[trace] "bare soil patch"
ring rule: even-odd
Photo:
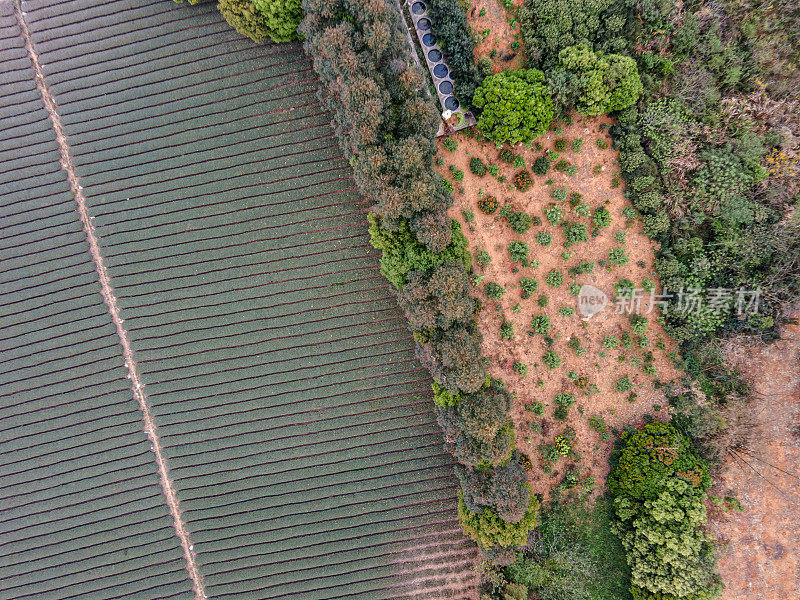
[[[482,248],[493,257],[489,266],[475,268],[485,278],[473,292],[484,304],[478,323],[484,339],[482,351],[490,360],[490,374],[503,379],[517,398],[512,409],[518,447],[538,465],[532,471],[531,484],[536,492],[544,494],[562,480],[567,469],[579,465],[583,477],[592,477],[600,490],[608,472],[607,460],[613,446],[611,428],[621,429],[625,425],[641,425],[646,414],[666,420],[667,404],[659,385],[680,376],[667,354],[675,348],[657,321],[658,309],[644,315],[649,319],[647,347],[604,348],[602,342],[607,335],[621,339],[625,331],[635,340],[627,314],[617,314],[611,305],[583,326],[576,298],[567,291],[571,282],[595,285],[613,299],[615,282],[626,277],[637,284],[648,278],[661,290],[653,265],[655,245],[643,234],[640,220],[626,219],[622,210],[629,205],[623,194],[624,184],[613,185],[617,154],[611,147],[607,129],[613,121],[606,117],[592,119],[578,118],[558,136],[552,130],[537,140],[542,146],[541,151],[518,145],[512,150],[523,157],[534,183],[525,193],[513,187],[513,177],[520,169],[499,160],[496,146],[461,133],[455,136],[460,145],[454,153],[440,147],[440,173],[452,180],[451,164],[464,172],[463,182],[455,182],[455,203],[449,215],[460,222],[473,252]],[[580,216],[567,201],[555,202],[553,190],[562,186],[579,193],[591,212],[604,205],[612,215],[611,226],[601,230],[598,236],[565,249],[563,227],[550,225],[543,212],[554,201],[569,222],[585,222],[591,233],[591,216]],[[477,207],[478,198],[495,195],[501,208],[504,204],[542,219],[542,223],[519,236],[499,214],[485,215]],[[568,426],[575,429],[577,458],[568,455],[557,462],[551,475],[544,474],[539,445],[552,442]],[[552,169],[542,177],[529,171],[535,159],[553,148],[558,137],[568,140],[568,150],[559,154],[578,169],[573,177]],[[547,348],[543,335],[527,335],[533,315],[546,314],[551,323],[552,348],[564,362],[550,371],[541,360]],[[538,267],[524,267],[511,261],[507,248],[510,241],[524,241],[531,249],[529,257],[539,261]],[[612,247],[621,245],[614,236],[625,231],[625,249],[630,262],[610,271],[602,265]],[[555,419],[554,397],[561,392],[573,393],[577,401],[564,421]],[[480,177],[469,172],[470,157],[480,157],[484,163],[497,165],[505,183],[488,173]],[[502,284],[507,291],[499,301],[488,299],[483,290],[486,282]],[[531,298],[523,299],[520,278],[535,278],[539,287]],[[595,262],[594,272],[573,276],[567,270],[583,261]],[[548,287],[544,278],[553,268],[561,272],[564,280],[560,287]],[[590,428],[589,417],[601,417],[610,430],[605,435]],[[504,320],[514,324],[514,339],[506,340],[500,338],[500,325]],[[642,372],[643,356],[651,351],[656,377]],[[573,382],[575,376],[585,377],[597,391],[589,394]],[[547,248],[537,244],[536,235],[542,231],[551,234],[553,240]],[[634,386],[623,393],[614,388],[618,381],[627,375]],[[525,377],[511,369],[515,360],[529,366]],[[546,405],[542,418],[530,410],[535,401]],[[584,139],[581,152],[573,152],[569,143],[578,138]],[[572,337],[580,340],[581,356],[567,344]],[[564,316],[557,311],[564,306],[576,309],[574,316]],[[649,293],[642,299],[642,313],[651,309]],[[540,307],[536,301],[541,293],[548,297],[547,307]],[[474,222],[467,222],[461,212],[467,210],[474,212]],[[633,402],[628,400],[630,392],[637,394]],[[597,139],[610,146],[599,148]]]
[[[522,41],[519,24],[510,25],[514,18],[509,11],[514,9],[504,7],[501,0],[473,0],[471,7],[467,14],[470,22],[480,41],[476,44],[475,53],[476,57],[488,56],[492,59],[494,74],[506,69],[518,69],[523,67],[526,61]],[[514,6],[520,6],[525,0],[514,0]]]
[[[709,529],[722,545],[718,570],[726,586],[722,600],[766,600],[800,598],[800,468],[800,437],[797,432],[800,425],[800,327],[792,325],[786,328],[783,339],[769,345],[730,344],[725,358],[741,370],[756,392],[748,405],[756,421],[756,446],[737,456],[729,456],[712,493],[721,497],[730,494],[741,502],[744,513],[712,509]]]

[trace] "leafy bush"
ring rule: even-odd
[[[563,273],[553,268],[546,277],[545,282],[548,286],[553,287],[560,287],[563,283]]]
[[[623,266],[629,262],[629,258],[625,251],[623,247],[612,247],[609,253],[608,259],[610,264],[616,266]]]
[[[625,392],[630,390],[633,386],[633,383],[627,375],[618,379],[615,385],[615,389],[620,392]]]
[[[594,262],[586,260],[581,260],[578,264],[574,266],[569,268],[569,273],[574,276],[589,273],[593,273],[595,264]]]
[[[498,300],[504,295],[506,291],[504,287],[496,283],[492,282],[487,282],[484,287],[484,291],[486,295],[490,298]]]
[[[614,349],[619,346],[620,341],[617,337],[609,335],[604,338],[602,342],[603,347],[607,349]]]
[[[507,221],[514,232],[521,235],[527,232],[533,222],[533,218],[525,212],[519,211],[513,211],[509,206],[504,206],[500,213]]]
[[[585,223],[568,223],[564,229],[564,237],[565,235],[564,247],[567,248],[577,243],[588,241],[588,231]]]
[[[520,283],[522,290],[522,298],[526,299],[530,297],[537,291],[539,286],[538,282],[535,278],[531,278],[521,277]]]
[[[614,292],[615,296],[626,298],[631,298],[633,295],[636,288],[636,284],[630,279],[625,278],[620,280],[614,284]]]
[[[561,208],[555,204],[551,204],[544,212],[546,218],[549,224],[554,226],[559,224],[563,219],[563,212]]]
[[[507,321],[503,321],[505,322],[501,323],[499,334],[501,339],[508,340],[513,339],[514,335],[514,328],[513,323]]]
[[[505,148],[500,151],[499,156],[499,160],[508,164],[513,164],[516,162],[517,156],[510,148]]]
[[[646,333],[649,322],[645,316],[636,314],[630,314],[630,320],[632,329],[636,334],[641,335]]]
[[[601,229],[610,226],[612,219],[610,213],[606,207],[602,206],[595,209],[592,217],[594,228]]]
[[[449,169],[453,178],[457,182],[463,182],[464,174],[463,170],[456,168],[455,165],[449,165]]]
[[[499,145],[506,143],[513,145],[519,142],[528,142],[542,134],[548,129],[553,117],[553,103],[547,90],[544,74],[537,69],[524,69],[515,71],[508,70],[487,77],[474,93],[473,104],[482,110],[477,127],[487,139]]]
[[[566,408],[570,408],[575,404],[576,400],[573,394],[569,393],[558,393],[554,399],[554,403],[558,406]]]
[[[602,433],[607,430],[607,426],[605,422],[602,417],[594,416],[589,418],[589,425],[592,430]]]
[[[525,242],[513,241],[508,244],[508,251],[512,261],[519,262],[523,264],[527,263],[529,250],[528,246]]]
[[[486,166],[480,158],[476,157],[471,157],[469,164],[469,168],[472,173],[479,176],[484,176],[486,173]]]
[[[549,171],[550,167],[550,162],[546,156],[540,156],[534,161],[532,169],[536,175],[545,175]]]
[[[497,199],[493,196],[487,196],[480,199],[477,202],[478,207],[481,212],[488,215],[493,213],[497,210],[498,204]]]
[[[475,261],[479,266],[484,267],[491,263],[492,258],[490,254],[486,251],[482,249],[478,249],[475,254]]]
[[[444,148],[451,152],[455,152],[458,148],[459,145],[457,140],[451,137],[447,137],[442,140],[442,144]]]
[[[515,174],[514,179],[514,183],[517,189],[524,192],[528,190],[532,184],[532,180],[530,174],[527,170],[522,170]]]
[[[559,314],[565,317],[570,317],[574,316],[576,310],[572,307],[562,307],[558,309]]]
[[[537,233],[536,238],[537,243],[543,247],[548,247],[552,240],[552,235],[547,232],[541,231]]]
[[[569,162],[564,159],[560,159],[554,166],[554,168],[558,171],[562,172],[566,172],[569,168],[571,166]]]
[[[553,351],[548,349],[543,356],[543,361],[549,370],[552,370],[561,366],[563,360]]]
[[[535,316],[534,316],[531,322],[531,328],[534,333],[541,335],[545,335],[549,332],[550,328],[550,318],[546,315],[540,314]]]
[[[573,153],[580,153],[582,149],[583,142],[583,138],[577,138],[571,141],[571,148]]]

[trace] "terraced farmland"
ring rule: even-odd
[[[97,273],[34,77],[11,3],[2,4],[3,91],[2,104],[3,215],[2,358],[2,509],[0,553],[15,560],[0,562],[0,596],[7,598],[191,598],[192,587],[128,375],[141,381],[202,582],[197,590],[212,598],[466,598],[471,594],[474,550],[455,523],[456,484],[431,407],[429,377],[415,361],[405,320],[381,275],[366,235],[365,202],[359,197],[316,97],[317,82],[300,45],[254,45],[231,31],[211,5],[180,7],[168,2],[74,0],[55,4],[36,0],[22,6],[47,89],[53,98],[133,357],[126,369],[119,337],[100,292]]]

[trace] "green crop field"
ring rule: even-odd
[[[380,271],[366,232],[367,202],[359,195],[316,95],[318,83],[300,44],[256,45],[232,32],[211,3],[188,8],[164,2],[75,0],[55,3],[35,0],[21,6],[59,117],[160,440],[207,597],[223,599],[295,598],[299,600],[468,597],[475,585],[470,563],[476,551],[456,524],[456,483],[430,401],[430,377],[415,360],[408,325]],[[182,549],[159,484],[159,475],[89,249],[11,2],[0,6],[0,46],[3,82],[0,109],[1,180],[0,369],[0,597],[11,599],[193,598]]]

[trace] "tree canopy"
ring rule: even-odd
[[[559,53],[559,68],[563,69],[576,87],[576,109],[582,114],[589,116],[597,116],[605,113],[622,110],[633,105],[642,93],[643,88],[634,59],[617,54],[607,54],[592,51],[586,43],[562,49]]]
[[[487,77],[475,92],[473,103],[479,108],[483,109],[477,126],[486,138],[498,144],[509,143],[528,142],[546,131],[553,118],[553,102],[547,90],[544,74],[536,69],[524,69],[515,71],[508,70]]]

